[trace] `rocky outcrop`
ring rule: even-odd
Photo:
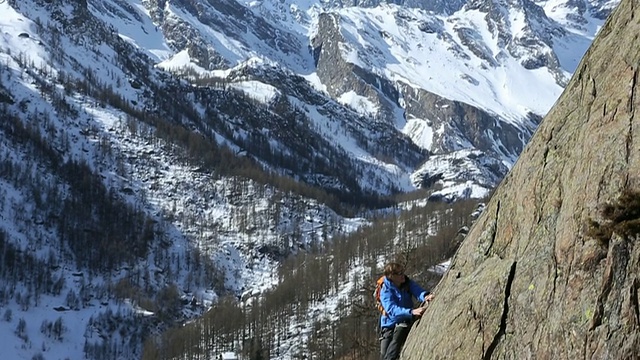
[[[485,188],[488,192],[496,187],[504,177],[508,171],[507,166],[495,158],[479,150],[460,150],[448,154],[432,156],[426,161],[412,174],[411,179],[416,187],[423,188],[431,188],[440,184],[450,184],[456,182],[462,184],[474,184],[480,187]],[[448,202],[456,199],[454,198],[442,197],[439,193],[429,200],[443,200]],[[462,193],[458,198],[469,198],[471,194],[466,194]],[[472,190],[469,186],[467,192]]]
[[[407,118],[428,119],[431,128],[445,130],[433,134],[432,145],[429,150],[436,154],[445,154],[465,148],[470,144],[473,148],[481,150],[493,156],[497,159],[511,159],[515,161],[534,132],[540,121],[539,116],[532,114],[526,119],[519,123],[511,123],[503,120],[498,116],[489,113],[483,110],[465,103],[447,99],[423,89],[412,87],[404,83],[398,83],[398,87],[403,95],[405,102],[405,112]]]
[[[11,93],[1,84],[0,85],[0,103],[14,104],[15,102],[12,97]]]
[[[476,10],[486,14],[485,19],[489,29],[498,40],[499,44],[513,57],[519,60],[522,66],[528,69],[537,69],[545,67],[553,74],[558,84],[564,85],[566,81],[564,73],[560,66],[559,61],[553,49],[553,39],[564,35],[565,31],[561,26],[547,17],[543,8],[529,0],[471,0],[464,6],[467,11]],[[463,44],[475,44],[479,43],[474,38],[479,36],[474,29],[463,29],[467,31],[459,31],[458,34]],[[477,45],[469,47],[474,53],[478,53]],[[512,19],[522,19],[516,22]],[[499,57],[495,61],[499,61]]]
[[[584,58],[560,99],[546,117],[514,167],[498,188],[480,219],[475,223],[452,262],[450,269],[435,290],[437,297],[410,335],[401,358],[405,360],[438,359],[638,359],[640,346],[640,205],[640,55],[640,0],[623,0],[610,17]]]
[[[231,40],[248,53],[252,47],[259,46],[261,50],[271,55],[281,53],[285,55],[304,58],[300,53],[300,49],[307,49],[306,43],[301,42],[301,37],[292,33],[288,32],[258,16],[245,6],[234,0],[226,0],[205,2],[197,0],[177,0],[169,3],[165,0],[144,0],[144,4],[155,23],[159,25],[172,47],[177,52],[187,48],[190,57],[205,69],[226,69],[233,65],[235,59],[227,59],[220,53],[228,53],[227,44],[222,43],[208,32],[201,29],[203,25]],[[181,17],[176,15],[175,11],[172,7],[179,9],[192,17]],[[247,43],[246,38],[247,33],[259,40],[255,43]]]
[[[345,40],[340,31],[342,19],[339,14],[331,13],[324,13],[319,16],[317,35],[312,39],[312,43],[317,73],[323,84],[327,84],[327,90],[334,98],[351,91],[370,100],[378,109],[380,118],[393,118],[395,109],[398,105],[399,94],[393,83],[384,77],[374,74],[358,65],[346,60],[344,55],[350,44]]]

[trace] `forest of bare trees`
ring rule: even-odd
[[[458,232],[471,224],[471,215],[478,205],[478,201],[465,201],[454,204],[434,204],[402,212],[397,216],[379,218],[370,226],[351,234],[334,238],[330,243],[312,252],[304,252],[286,259],[280,268],[280,285],[246,305],[232,297],[219,302],[200,319],[168,331],[158,338],[149,338],[145,344],[143,359],[209,359],[219,352],[232,350],[239,351],[249,360],[268,359],[278,356],[282,345],[293,337],[302,342],[299,333],[309,334],[306,343],[298,349],[297,359],[378,359],[377,329],[378,315],[372,297],[375,281],[381,272],[379,263],[392,260],[404,263],[410,276],[429,289],[437,283],[440,275],[429,269],[454,255],[462,235]],[[348,297],[340,301],[334,313],[330,314],[324,304],[328,297],[335,296],[347,283],[354,284]],[[367,270],[362,274],[352,272],[356,267],[363,267]],[[303,324],[314,324],[309,329]],[[393,239],[397,239],[396,245],[392,245]],[[291,324],[299,324],[297,330]]]

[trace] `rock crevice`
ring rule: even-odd
[[[513,262],[510,271],[505,288],[503,311],[502,313],[499,330],[495,335],[492,341],[486,351],[483,357],[484,360],[489,360],[492,356],[495,349],[502,338],[506,332],[508,312],[509,312],[509,299],[511,292],[511,286],[516,272],[516,268],[517,262]]]

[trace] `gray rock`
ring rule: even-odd
[[[474,225],[453,260],[449,271],[435,289],[436,299],[410,334],[401,359],[637,359],[640,346],[640,235],[637,226],[627,226],[639,222],[637,198],[640,188],[640,77],[640,1],[623,0],[608,20],[584,58],[560,99],[545,118],[512,170],[498,188],[483,214]],[[620,194],[626,194],[626,205],[636,204],[628,219],[606,220],[616,208],[606,205],[619,202]],[[617,226],[606,227],[597,225],[608,221]]]
[[[447,99],[422,89],[412,87],[400,82],[398,86],[403,95],[406,103],[406,116],[430,120],[433,128],[443,128],[447,131],[435,135],[432,146],[429,150],[436,154],[444,154],[461,149],[459,144],[469,144],[474,148],[484,151],[498,159],[508,160],[517,158],[532,135],[539,123],[539,117],[533,114],[520,125],[503,121],[497,116],[465,103]]]

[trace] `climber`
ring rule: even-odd
[[[413,321],[422,316],[426,308],[426,304],[434,298],[434,295],[420,287],[417,283],[410,279],[405,275],[403,266],[399,263],[391,262],[385,266],[383,279],[380,283],[381,287],[376,293],[379,293],[380,303],[382,312],[380,320],[380,340],[381,344],[380,355],[380,360],[397,360],[413,323]],[[412,296],[423,304],[422,306],[414,309]]]

